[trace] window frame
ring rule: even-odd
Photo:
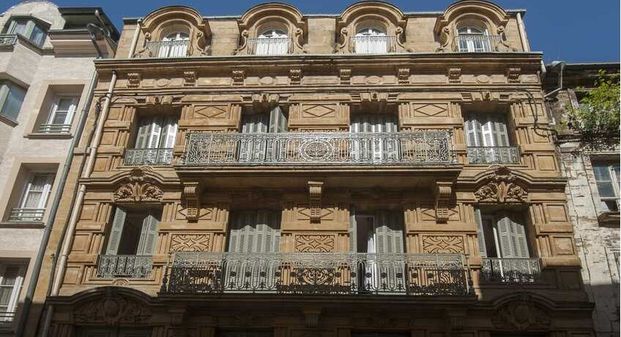
[[[179,119],[176,115],[167,114],[165,115],[156,115],[139,117],[137,122],[136,133],[134,140],[134,149],[153,149],[174,148],[178,131],[178,123]],[[158,143],[153,144],[154,140]],[[144,135],[140,134],[144,131]],[[147,137],[142,139],[141,137]]]
[[[598,200],[596,208],[600,210],[600,212],[613,212],[611,213],[619,212],[619,205],[621,201],[621,189],[620,185],[621,182],[618,176],[619,168],[620,166],[618,162],[607,160],[603,160],[591,159],[591,169],[593,174],[594,184],[597,191]],[[603,197],[599,185],[605,183],[612,185],[612,191],[614,195],[613,197]],[[598,180],[598,174],[596,174],[596,170],[601,167],[605,168],[608,174],[609,180]],[[617,210],[611,209],[607,205],[606,201],[611,202],[609,201],[615,202]],[[615,165],[617,169],[615,173]]]
[[[75,115],[79,101],[80,96],[74,95],[59,95],[54,97],[54,101],[50,108],[50,112],[47,119],[46,124],[53,125],[72,125],[73,119]],[[70,99],[71,103],[66,115],[63,123],[54,123],[54,119],[55,119],[59,109],[60,103],[62,99]]]
[[[16,124],[18,119],[27,95],[28,89],[21,86],[9,80],[4,80],[0,79],[0,118],[4,118]],[[19,106],[12,116],[5,111],[12,89],[16,89],[20,90],[21,97],[21,101],[19,104]]]
[[[163,208],[159,207],[143,208],[139,209],[130,207],[116,206],[112,214],[104,251],[104,255],[111,255],[116,256],[120,255],[139,256],[150,256],[154,254],[156,248],[159,230],[159,226],[163,213]],[[125,245],[123,243],[129,227],[128,221],[128,217],[133,215],[142,217],[142,222],[136,242],[133,242],[135,253],[123,253],[119,254],[119,249]]]
[[[9,18],[5,31],[6,34],[10,34],[19,35],[26,39],[38,48],[42,48],[48,36],[49,24],[46,23],[34,17],[30,16],[16,16]],[[17,26],[19,21],[26,21],[24,32],[15,32]],[[35,32],[38,30],[41,34],[40,40],[35,40]]]
[[[534,254],[529,237],[529,227],[528,222],[520,212],[504,211],[486,212],[478,208],[475,211],[475,218],[478,228],[477,232],[479,248],[479,254],[484,258],[512,259],[521,258],[527,259],[534,258]],[[510,247],[504,247],[502,243],[502,237],[499,228],[500,221],[508,221],[522,227],[524,233],[508,233],[523,236],[524,247],[528,256],[505,256],[503,251],[510,249],[515,253],[518,248],[513,241]],[[489,256],[491,252],[495,252],[494,256]],[[487,246],[493,243],[493,248]],[[493,238],[488,238],[490,233]],[[491,229],[487,227],[491,225]]]
[[[55,178],[55,174],[47,172],[36,172],[31,174],[28,181],[24,187],[22,194],[20,199],[19,208],[27,209],[46,209],[46,208]],[[38,207],[34,208],[30,207],[25,207],[27,201],[29,196],[32,192],[40,192],[41,195],[37,203]],[[32,191],[33,186],[35,178],[40,176],[46,176],[45,182],[42,187],[41,191]]]
[[[17,309],[21,292],[26,275],[28,267],[27,263],[22,263],[0,262],[0,288],[9,288],[9,285],[5,285],[4,285],[6,270],[10,267],[18,266],[18,270],[14,285],[10,285],[10,288],[12,289],[10,297],[8,302],[6,311],[1,311],[0,309],[0,314],[5,313],[5,316],[0,315],[0,321],[9,322],[13,320],[13,318],[7,314],[11,313],[15,313]]]

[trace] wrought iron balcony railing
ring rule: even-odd
[[[189,40],[173,40],[169,41],[152,41],[147,43],[146,48],[148,57],[164,58],[185,57],[187,56],[189,47]]]
[[[234,293],[263,293],[309,295],[363,295],[367,294],[386,295],[438,296],[464,296],[470,294],[469,271],[463,255],[455,254],[377,254],[355,253],[269,253],[265,254],[223,253],[201,253],[176,253],[162,286],[161,294],[211,294]]]
[[[41,124],[39,127],[39,131],[40,133],[53,134],[66,134],[70,133],[71,129],[71,125],[69,124]]]
[[[43,220],[44,212],[45,214],[45,209],[31,208],[12,208],[9,217],[9,222],[39,222]]]
[[[289,37],[275,37],[273,38],[248,38],[247,41],[248,54],[253,55],[284,55],[292,53],[293,43]]]
[[[17,40],[17,35],[15,34],[0,34],[0,47],[9,47],[15,45],[15,44]]]
[[[113,278],[117,277],[134,278],[145,278],[150,275],[152,268],[152,256],[130,255],[100,255],[99,258],[97,268],[97,277],[102,278]]]
[[[375,36],[366,35],[362,36],[357,36],[351,37],[351,45],[354,52],[358,54],[380,54],[391,53],[396,51],[397,41],[395,36]]]
[[[324,132],[316,133],[275,133],[253,134],[201,132],[188,134],[183,164],[189,166],[212,165],[302,165],[307,164],[328,165],[439,165],[454,163],[450,130],[421,130],[412,132],[374,133]]]
[[[538,258],[482,258],[481,279],[489,282],[512,283],[532,283],[538,280],[541,275],[541,268]]]
[[[510,146],[504,147],[469,147],[467,149],[467,156],[470,164],[516,164],[520,163],[520,155],[517,147]]]
[[[454,47],[456,51],[463,52],[492,52],[496,51],[496,45],[502,41],[502,37],[499,35],[468,34],[467,34],[461,34],[455,36],[455,42]]]
[[[146,148],[142,149],[126,149],[124,159],[124,164],[129,166],[144,165],[166,165],[171,164],[173,157],[173,148]]]

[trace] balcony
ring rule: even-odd
[[[39,127],[38,131],[39,133],[52,134],[69,134],[71,130],[71,125],[69,124],[40,124]]]
[[[6,48],[14,46],[17,41],[17,35],[13,34],[0,34],[0,48]]]
[[[449,130],[422,130],[411,132],[381,133],[359,133],[337,132],[303,133],[278,133],[252,134],[200,132],[202,133],[188,133],[183,165],[188,166],[249,166],[266,165],[270,166],[305,165],[406,165],[414,166],[454,164],[451,135]]]
[[[355,36],[351,38],[351,44],[353,51],[357,54],[381,54],[392,53],[396,51],[397,41],[395,36],[380,36],[365,35],[361,36]]]
[[[45,213],[45,209],[31,208],[12,208],[9,217],[9,222],[41,222]]]
[[[12,326],[15,318],[15,312],[10,312],[0,311],[0,329],[4,328],[8,328]],[[1,292],[0,290],[0,295],[5,295]]]
[[[482,258],[481,279],[484,281],[496,283],[508,283],[512,284],[519,283],[532,283],[537,281],[541,275],[541,268],[538,258]]]
[[[456,36],[454,42],[454,50],[460,52],[470,52],[474,53],[489,52],[493,52],[497,51],[496,45],[502,41],[502,37],[499,35],[468,34],[463,34],[463,33]]]
[[[467,149],[467,156],[470,164],[520,164],[520,154],[518,148],[510,146],[502,147],[469,147]]]
[[[151,165],[167,165],[171,164],[173,157],[173,148],[145,148],[143,149],[127,149],[125,153],[124,160],[124,165],[130,166]]]
[[[146,44],[146,57],[165,58],[186,57],[188,52],[189,46],[189,40],[173,40],[169,41],[151,41]]]
[[[152,256],[128,255],[100,255],[97,266],[97,277],[102,278],[114,278],[118,277],[139,279],[148,277],[150,275],[152,268]]]
[[[385,295],[418,296],[465,296],[470,294],[469,269],[466,265],[464,256],[457,254],[377,254],[355,253],[270,253],[262,254],[189,252],[187,253],[176,253],[163,284],[161,294],[192,294],[215,295],[226,293],[263,293],[283,295]]]
[[[282,55],[291,54],[293,45],[291,39],[288,37],[276,37],[272,38],[247,38],[247,46],[248,54],[253,55]]]

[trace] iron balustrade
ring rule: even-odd
[[[266,293],[298,295],[363,295],[368,294],[385,295],[440,296],[464,296],[470,294],[470,276],[465,257],[459,254],[377,254],[355,253],[234,253],[180,252],[175,254],[172,263],[169,267],[161,289],[161,294],[211,294],[234,293]]]
[[[202,132],[188,134],[183,164],[187,166],[216,165],[294,165],[315,164],[330,165],[334,164],[355,165],[442,165],[454,163],[454,154],[452,148],[451,132],[447,130],[421,130],[411,132],[373,133],[324,132],[314,133],[295,132],[289,133],[259,133],[253,134]]]
[[[144,148],[142,149],[126,149],[124,157],[124,164],[129,166],[144,165],[166,165],[171,164],[173,157],[173,148]]]
[[[467,156],[470,164],[520,164],[520,154],[518,148],[512,146],[498,147],[500,146],[492,147],[467,147]]]
[[[461,52],[491,52],[496,51],[496,45],[502,41],[502,36],[498,35],[470,34],[462,33],[455,36],[455,50]]]
[[[378,54],[391,53],[396,51],[397,41],[396,36],[366,35],[357,36],[351,37],[351,45],[355,53],[360,54]]]
[[[71,124],[41,124],[39,127],[39,131],[40,133],[53,134],[66,134],[70,133],[71,128]]]
[[[292,49],[293,43],[289,37],[268,37],[264,38],[248,38],[247,41],[248,54],[255,55],[283,55],[292,53]]]
[[[188,53],[189,47],[189,40],[171,40],[169,41],[155,41],[147,42],[146,47],[149,57],[169,58],[178,57],[186,57]]]
[[[97,266],[97,277],[102,278],[113,278],[117,277],[132,278],[145,278],[149,276],[152,270],[152,256],[134,255],[100,255]]]
[[[0,47],[7,47],[15,45],[15,44],[17,41],[17,35],[15,34],[0,34]]]
[[[43,220],[44,212],[45,214],[45,209],[33,208],[12,208],[9,217],[9,222],[39,222]]]
[[[532,283],[538,280],[541,275],[541,270],[540,263],[538,258],[482,258],[481,279],[489,282],[512,283]]]

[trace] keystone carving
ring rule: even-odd
[[[399,68],[398,71],[397,76],[399,85],[400,84],[409,84],[410,70],[410,68]]]
[[[477,189],[474,194],[477,199],[480,203],[522,203],[527,202],[528,194],[524,187],[519,184],[516,177],[512,174],[508,168],[504,167],[498,167],[491,177],[486,180],[486,182]]]
[[[519,67],[511,67],[509,68],[508,68],[506,73],[507,81],[510,83],[519,83],[520,81],[521,68]]]
[[[309,195],[310,223],[321,223],[321,199],[323,182],[308,181]]]
[[[135,169],[130,172],[130,176],[125,180],[127,181],[118,187],[113,195],[114,202],[129,202],[152,201],[160,201],[163,196],[163,192],[159,186],[155,185],[153,180],[145,176],[143,169]]]
[[[200,184],[197,182],[184,182],[183,197],[185,202],[186,214],[186,219],[189,221],[194,222],[198,221],[200,209],[200,193],[201,195]]]
[[[348,85],[350,84],[351,74],[352,73],[351,69],[347,68],[343,69],[339,69],[339,73],[340,83],[342,85]]]
[[[193,86],[196,84],[196,80],[197,76],[195,71],[185,71],[184,74],[184,81],[183,85],[186,86]]]
[[[461,81],[461,74],[462,76],[461,68],[449,68],[448,71],[448,79],[449,83],[460,83]]]
[[[291,82],[289,83],[292,85],[299,85],[301,82],[302,74],[302,70],[299,68],[293,68],[289,70],[289,77]]]
[[[232,74],[233,85],[243,85],[246,75],[244,70],[234,70],[233,69]]]
[[[127,76],[127,80],[128,82],[127,87],[130,88],[135,88],[139,87],[142,79],[142,77],[140,73],[128,73]]]
[[[453,190],[452,191],[453,182],[437,182],[435,194],[436,198],[435,204],[436,214],[436,221],[439,223],[444,223],[448,222],[449,216],[449,211],[452,194]]]

